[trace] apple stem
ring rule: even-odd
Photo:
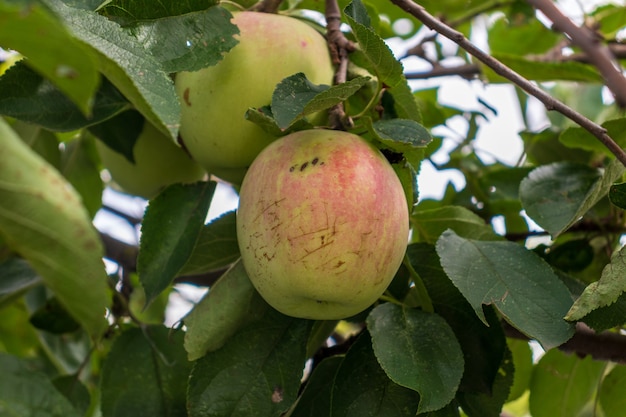
[[[430,297],[422,279],[412,265],[408,256],[409,255],[405,255],[403,263],[409,272],[417,293],[417,300],[423,311],[430,313],[434,313],[434,308]]]

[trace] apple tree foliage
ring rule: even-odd
[[[0,47],[24,57],[0,76],[0,416],[294,416],[623,416],[626,351],[626,249],[622,249],[626,202],[623,157],[597,139],[607,135],[618,150],[626,146],[623,77],[609,75],[626,55],[621,39],[626,25],[626,7],[603,1],[567,15],[550,13],[552,3],[540,0],[426,0],[416,3],[400,0],[217,2],[213,0],[158,2],[139,0],[0,0]],[[239,259],[234,211],[207,222],[207,212],[215,200],[216,181],[170,186],[147,203],[146,213],[139,216],[101,203],[105,182],[95,143],[102,140],[128,157],[145,120],[176,140],[180,110],[172,75],[214,65],[238,43],[229,13],[239,7],[282,13],[307,21],[327,36],[336,53],[338,81],[334,86],[313,85],[301,74],[294,74],[275,86],[273,99],[264,107],[233,118],[232,123],[254,122],[277,135],[309,127],[304,116],[325,110],[333,127],[361,134],[382,149],[401,179],[411,211],[411,235],[404,262],[383,297],[364,312],[342,321],[314,321],[287,317],[270,308],[254,290]],[[523,156],[513,165],[485,157],[475,141],[496,112],[521,114],[525,127],[513,133],[523,145]],[[94,218],[105,211],[142,228],[138,245],[127,244],[94,227]],[[464,180],[446,185],[439,198],[420,198],[416,180],[425,164],[443,172],[454,172]],[[450,77],[463,79],[477,92],[466,100],[480,105],[461,109],[445,103],[437,93]],[[207,291],[188,313],[167,309],[183,282]],[[502,107],[480,99],[482,85],[508,85],[518,99]],[[546,122],[537,124],[536,89],[553,100],[539,112]],[[476,51],[464,51],[471,38],[491,60],[476,59]],[[420,73],[408,69],[410,59],[430,64]],[[391,53],[388,40],[407,46],[403,53]],[[423,12],[441,25],[428,30]],[[456,34],[449,41],[443,28]]]

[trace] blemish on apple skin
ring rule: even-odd
[[[319,158],[317,157],[315,157],[311,162],[312,165],[317,165],[318,161],[319,163]]]
[[[308,162],[306,162],[302,164],[300,168],[300,170],[301,172],[305,170],[308,165]]]
[[[183,97],[184,101],[187,106],[191,107],[192,105],[189,99],[189,92],[190,94],[189,88],[187,88],[184,90]]]

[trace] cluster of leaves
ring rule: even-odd
[[[308,127],[304,116],[343,105],[351,130],[375,142],[388,155],[404,185],[412,215],[406,259],[384,297],[365,312],[342,322],[310,321],[283,316],[267,305],[253,288],[239,260],[234,211],[204,224],[215,193],[216,182],[171,186],[150,201],[143,220],[140,245],[125,256],[106,250],[92,221],[101,208],[103,185],[95,142],[102,139],[130,157],[139,122],[147,120],[176,139],[180,112],[170,75],[216,64],[237,42],[229,11],[213,1],[197,0],[166,5],[159,2],[74,0],[0,1],[0,48],[18,50],[25,58],[0,76],[0,231],[0,414],[67,416],[185,415],[326,416],[498,416],[503,408],[535,416],[578,415],[594,405],[607,416],[622,415],[620,387],[626,368],[610,362],[564,354],[557,348],[573,337],[576,321],[598,331],[618,330],[626,323],[623,235],[624,167],[586,131],[554,115],[547,130],[528,129],[520,133],[526,151],[518,166],[483,162],[474,144],[488,113],[456,109],[438,103],[436,88],[412,92],[403,68],[386,45],[394,23],[408,19],[414,28],[402,35],[410,39],[424,27],[400,8],[379,0],[341,4],[347,37],[359,46],[350,56],[346,82],[335,86],[314,86],[300,73],[281,81],[267,107],[250,110],[245,117],[277,135]],[[423,1],[422,5],[468,35],[474,17],[487,14],[494,19],[487,32],[491,54],[530,80],[555,82],[549,92],[603,125],[621,147],[626,120],[602,100],[601,78],[592,65],[567,58],[561,36],[543,26],[523,1],[456,0],[447,2]],[[220,277],[176,329],[163,326],[169,296],[175,292],[175,283],[205,274]],[[421,36],[419,57],[433,63],[461,62],[474,68],[476,76],[497,84],[507,81],[456,49],[451,52],[437,36]],[[461,173],[466,183],[460,190],[450,184],[441,198],[418,201],[415,176],[424,163]],[[432,156],[442,150],[443,138],[431,138],[429,131],[462,119],[468,127],[443,164],[434,164]],[[624,21],[622,7],[602,6],[589,13],[606,40],[614,40]],[[285,3],[283,13],[324,12],[321,2],[305,0]],[[535,340],[548,352],[535,364],[528,339]],[[108,277],[102,259],[105,255],[119,263],[117,272]],[[526,340],[507,338],[506,328],[520,332]],[[527,97],[519,93],[520,107],[526,117]]]

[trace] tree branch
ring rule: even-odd
[[[611,361],[617,363],[626,364],[626,336],[618,333],[605,332],[597,333],[582,323],[577,323],[575,335],[568,341],[557,348],[560,350],[570,353],[574,353],[579,356],[584,357],[588,355],[597,360]],[[528,337],[524,335],[516,329],[507,323],[504,323],[505,334],[509,337],[528,341]]]
[[[468,40],[464,35],[430,15],[422,6],[409,0],[391,0],[391,2],[418,19],[425,25],[451,40],[477,59],[487,65],[495,72],[513,83],[542,102],[548,110],[557,111],[587,130],[602,142],[617,158],[626,167],[626,153],[607,133],[605,129],[571,108],[548,94],[513,70],[480,49]]]
[[[337,0],[326,0],[325,11],[325,16],[327,27],[327,41],[333,62],[336,66],[334,84],[340,84],[346,81],[348,66],[348,54],[356,49],[356,45],[352,41],[348,40],[340,30],[341,20],[341,14]],[[334,129],[345,129],[352,126],[352,120],[346,115],[343,103],[339,103],[329,110],[329,124]]]
[[[609,48],[605,44],[601,42],[599,37],[591,30],[585,26],[579,27],[573,21],[563,14],[551,0],[527,0],[527,2],[540,11],[553,22],[553,28],[563,33],[569,37],[573,43],[582,49],[602,75],[605,81],[606,85],[612,93],[618,105],[622,108],[626,106],[626,79],[623,75]]]

